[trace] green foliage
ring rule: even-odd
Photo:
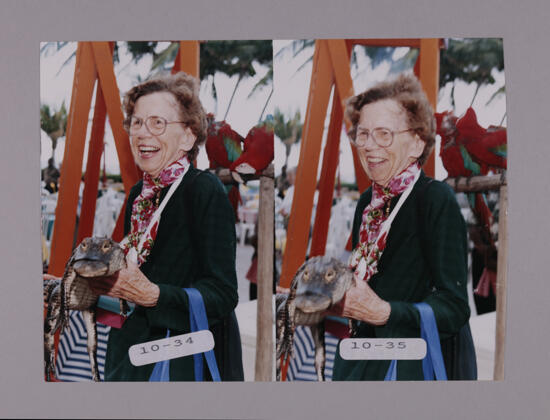
[[[402,72],[413,67],[415,63],[419,53],[418,49],[409,48],[407,53],[397,59],[393,58],[396,48],[397,47],[384,47],[362,46],[366,55],[370,58],[372,70],[385,62],[390,62],[389,74],[394,74]]]
[[[41,105],[40,111],[40,115],[41,129],[46,132],[50,138],[55,139],[64,135],[66,130],[67,120],[68,117],[66,108],[64,102],[63,102],[59,110],[54,112],[50,109],[49,105],[45,104]]]
[[[111,174],[107,173],[106,176],[106,178],[113,181],[114,182],[118,183],[122,183],[122,176],[119,174]]]
[[[504,63],[502,39],[496,38],[469,38],[467,39],[449,39],[447,48],[441,51],[440,62],[440,87],[445,86],[449,82],[453,82],[456,80],[461,80],[467,83],[475,82],[480,85],[493,84],[495,81],[491,73],[495,69],[501,72],[504,68]]]
[[[502,71],[504,68],[503,48],[502,39],[498,38],[467,38],[465,39],[448,39],[446,48],[441,51],[440,60],[440,74],[439,83],[440,87],[444,87],[448,82],[452,83],[451,96],[451,103],[454,107],[455,102],[454,97],[455,83],[458,79],[468,84],[473,83],[477,84],[476,89],[470,104],[471,107],[481,86],[494,84],[495,80],[492,74],[493,70]],[[495,93],[487,103],[486,106],[496,97],[506,92],[503,84]]]
[[[230,40],[226,41],[208,41],[200,44],[200,75],[203,80],[219,71],[231,77],[237,75],[244,77],[253,77],[256,73],[253,67],[253,62],[267,66],[272,66],[272,42],[268,40]],[[173,64],[179,48],[179,42],[172,42],[163,50],[156,52],[159,43],[154,41],[146,42],[126,42],[127,49],[136,63],[147,55],[152,55],[153,59],[152,70],[169,70]]]
[[[285,146],[285,163],[283,167],[283,174],[285,174],[288,161],[292,145],[297,143],[301,140],[303,127],[299,110],[294,113],[294,116],[288,118],[281,112],[279,108],[275,108],[273,117],[274,131],[275,135],[282,141]]]
[[[200,72],[202,79],[219,71],[231,77],[235,75],[253,77],[256,73],[252,64],[255,62],[261,65],[272,67],[272,41],[268,40],[249,40],[245,41],[210,41],[201,44],[200,61]]]
[[[52,142],[52,159],[54,156],[55,149],[57,145],[57,139],[62,136],[65,135],[68,115],[64,102],[63,102],[59,110],[54,112],[53,113],[48,104],[42,104],[40,108],[40,122],[41,128],[50,138]]]
[[[151,54],[153,57],[153,61],[155,61],[158,55],[155,51],[156,47],[157,47],[158,43],[157,41],[146,41],[144,42],[126,42],[126,46],[128,51],[132,56],[132,60],[136,63],[142,58],[147,55]]]
[[[289,44],[282,48],[275,54],[275,58],[278,59],[283,55],[290,52],[293,58],[295,58],[301,53],[306,50],[310,49],[315,46],[315,39],[303,39],[301,40],[294,40]],[[312,61],[313,57],[313,50],[310,55],[308,55],[305,61],[300,65],[296,71],[296,74],[303,69],[308,63]]]
[[[357,45],[351,52],[350,66],[355,68],[359,72],[360,70],[357,61],[357,51],[362,49],[369,58],[371,62],[371,69],[374,69],[385,62],[390,62],[389,74],[394,74],[402,72],[413,67],[418,56],[418,49],[413,49],[409,48],[408,52],[404,55],[397,59],[392,59],[396,49],[395,47],[381,47]],[[294,58],[307,49],[311,49],[311,54],[307,56],[304,62],[297,68],[296,73],[300,71],[309,63],[313,60],[313,48],[316,40],[295,40],[278,51],[275,55],[276,59],[287,53],[291,53]]]
[[[303,125],[300,120],[301,120],[300,110],[295,112],[294,116],[288,118],[281,112],[279,108],[275,108],[274,113],[274,132],[284,144],[290,146],[300,141],[302,134]]]
[[[356,183],[348,183],[342,182],[341,184],[341,188],[343,189],[347,189],[350,191],[358,191],[358,187]]]
[[[66,41],[62,42],[48,42],[42,43],[40,50],[40,54],[46,56],[53,54],[54,54],[60,50],[68,44],[68,43],[69,42]]]

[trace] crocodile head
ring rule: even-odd
[[[109,238],[103,237],[90,237],[84,239],[76,249],[73,255],[73,268],[80,277],[93,277],[108,276],[113,274],[126,266],[125,257],[123,250],[118,243]]]
[[[334,258],[322,256],[317,256],[310,259],[303,264],[298,271],[294,279],[296,290],[295,304],[297,309],[304,313],[317,313],[325,310],[342,299],[345,293],[351,286],[353,282],[353,274],[344,263]]]

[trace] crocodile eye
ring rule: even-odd
[[[309,280],[310,275],[309,270],[305,270],[303,274],[303,280],[305,281]]]
[[[107,251],[111,248],[111,244],[107,241],[103,243],[102,247],[102,251],[106,252]]]
[[[326,272],[325,277],[326,282],[329,283],[334,279],[335,275],[335,271],[332,269],[331,269]]]

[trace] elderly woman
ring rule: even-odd
[[[113,278],[106,278],[95,284],[95,292],[134,302],[137,306],[120,329],[110,329],[104,376],[106,381],[147,381],[153,370],[153,364],[136,367],[131,364],[128,354],[129,346],[166,337],[168,328],[172,336],[190,332],[188,297],[183,288],[197,288],[203,297],[210,327],[215,337],[215,353],[222,380],[242,380],[242,362],[238,328],[233,310],[238,302],[235,262],[236,241],[233,212],[222,185],[214,175],[195,169],[192,163],[206,137],[206,116],[198,97],[198,81],[182,72],[175,75],[150,80],[132,88],[123,99],[126,116],[125,125],[130,137],[131,149],[136,163],[144,172],[143,178],[130,190],[125,217],[126,251],[137,257],[137,264],[131,262]],[[180,357],[170,361],[170,381],[194,380],[194,357]],[[160,220],[151,222],[154,213],[166,201]],[[228,341],[233,336],[232,354],[228,355]],[[230,367],[226,363],[229,358],[236,362]],[[205,379],[211,379],[205,364]]]
[[[347,113],[352,123],[350,138],[358,153],[363,167],[372,182],[372,187],[362,194],[357,205],[353,226],[353,252],[350,260],[357,284],[349,290],[334,313],[355,320],[355,338],[399,338],[420,336],[420,318],[412,303],[424,301],[434,310],[449,378],[457,377],[453,371],[455,360],[460,355],[453,355],[456,335],[467,322],[470,314],[466,289],[467,277],[467,241],[465,224],[453,191],[444,183],[429,179],[421,169],[435,144],[435,122],[432,109],[417,79],[411,75],[402,75],[394,81],[381,83],[349,100]],[[344,360],[337,354],[334,367],[333,380],[383,380],[389,366],[389,360]],[[423,380],[421,361],[402,360],[397,363],[397,380]]]

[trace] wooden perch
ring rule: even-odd
[[[501,186],[506,185],[507,183],[505,173],[504,175],[496,174],[498,175],[476,176],[468,177],[448,178],[444,181],[449,185],[457,192],[475,192],[493,190],[499,190]]]
[[[257,289],[258,293],[257,306],[257,325],[255,369],[255,381],[273,381],[274,355],[274,336],[273,332],[274,320],[273,295],[274,238],[274,178],[262,176],[260,180],[260,190],[258,224],[258,246]]]
[[[266,168],[264,169],[260,175],[252,174],[239,174],[245,183],[252,180],[258,180],[262,177],[274,178],[274,167],[272,163]],[[232,176],[230,170],[226,168],[221,169],[207,169],[212,173],[218,176],[222,183],[227,184],[232,184],[236,182]]]

